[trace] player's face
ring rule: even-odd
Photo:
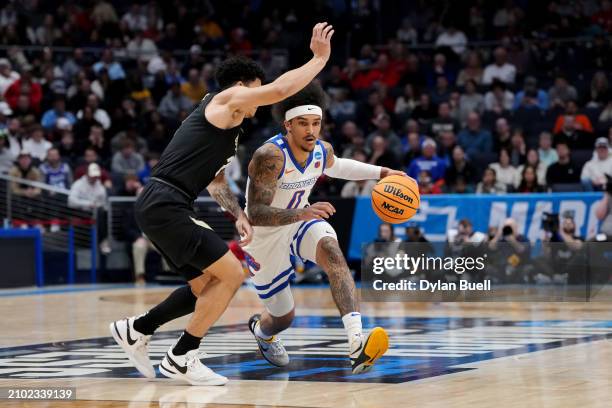
[[[253,88],[258,87],[262,85],[261,81],[258,77],[254,80],[249,82],[243,83],[243,86],[250,87],[248,88]],[[245,113],[245,117],[248,118],[252,118],[254,117],[258,107],[256,106],[251,109]]]
[[[304,116],[299,116],[285,123],[288,137],[292,138],[293,143],[305,152],[312,152],[316,146],[316,142],[320,134],[321,126],[321,117],[317,115],[302,115]]]

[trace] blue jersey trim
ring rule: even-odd
[[[264,290],[268,289],[274,284],[292,272],[293,268],[294,267],[289,267],[289,268],[282,272],[273,279],[269,284],[263,285],[254,285],[254,287],[258,290]]]

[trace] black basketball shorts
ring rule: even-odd
[[[203,270],[215,262],[228,252],[228,245],[203,221],[197,219],[193,206],[193,202],[181,192],[171,186],[152,180],[146,185],[135,204],[135,215],[137,223],[142,231],[166,260],[171,269],[180,274],[189,281],[202,275]]]

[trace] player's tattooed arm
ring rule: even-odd
[[[266,143],[255,152],[248,166],[248,173],[250,179],[248,191],[248,206],[249,218],[254,226],[277,226],[286,225],[300,221],[300,212],[295,209],[282,209],[269,206],[273,200],[276,190],[277,179],[284,167],[284,156],[280,149],[272,144]]]
[[[245,215],[239,203],[235,194],[231,190],[228,184],[223,169],[208,186],[207,189],[209,193],[217,203],[237,219]]]
[[[329,143],[325,141],[321,141],[325,149],[326,153],[326,159],[325,168],[329,168],[333,166],[335,160],[334,155],[334,151],[333,146]]]

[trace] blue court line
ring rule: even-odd
[[[82,292],[112,289],[135,288],[135,284],[129,283],[131,284],[120,284],[98,285],[83,287],[50,288],[45,288],[28,290],[0,291],[0,297],[30,296],[65,293],[76,292]],[[155,286],[156,287],[160,285],[147,284],[147,287]]]

